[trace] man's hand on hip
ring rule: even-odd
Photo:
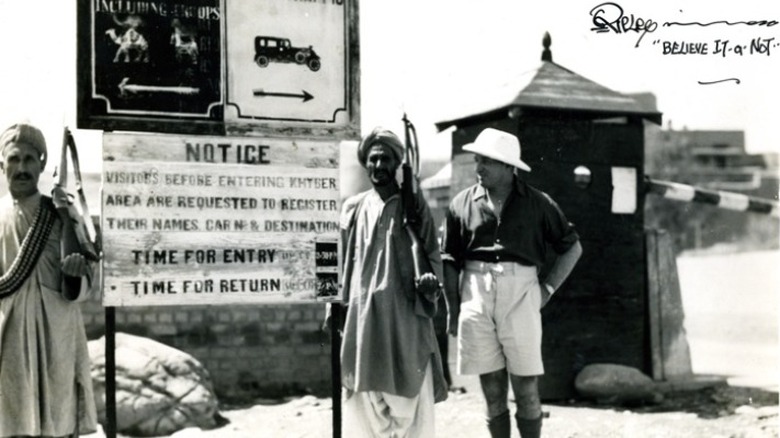
[[[542,308],[548,303],[552,296],[554,292],[554,288],[545,282],[540,285],[541,293],[541,304],[540,308]]]

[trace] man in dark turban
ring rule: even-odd
[[[393,132],[383,128],[377,127],[364,137],[359,144],[357,152],[357,157],[359,162],[363,167],[367,166],[366,160],[371,147],[379,144],[388,148],[399,164],[403,161],[404,147],[399,138]]]
[[[442,277],[442,267],[434,224],[429,209],[421,196],[417,201],[421,222],[419,236],[434,272],[422,276],[415,288],[409,238],[403,227],[403,210],[396,173],[402,161],[403,145],[396,135],[386,129],[376,128],[359,143],[357,156],[373,186],[371,190],[359,194],[345,201],[341,219],[343,284],[342,294],[347,310],[341,354],[343,384],[348,395],[344,405],[345,435],[350,436],[373,437],[434,437],[434,402],[446,399],[446,387],[432,322],[441,290],[437,279]]]

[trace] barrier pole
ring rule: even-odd
[[[704,189],[689,185],[666,181],[655,180],[648,177],[646,181],[647,192],[658,195],[664,198],[686,202],[694,202],[710,204],[720,208],[738,211],[745,211],[764,214],[780,218],[780,204],[776,201],[746,195],[737,193]]]

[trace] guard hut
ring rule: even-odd
[[[533,170],[523,176],[532,185],[550,194],[558,203],[580,234],[584,253],[573,273],[543,312],[545,375],[539,384],[543,399],[562,399],[574,394],[574,378],[579,370],[591,363],[613,363],[634,367],[651,376],[652,360],[649,329],[642,184],[644,177],[644,127],[646,122],[661,124],[661,114],[653,109],[647,109],[631,97],[611,90],[553,62],[550,34],[544,34],[541,64],[523,76],[520,86],[509,91],[504,100],[497,100],[485,110],[435,124],[439,130],[456,127],[452,134],[452,179],[450,197],[475,182],[473,154],[462,152],[462,146],[473,141],[484,128],[491,127],[517,135],[522,145],[522,158]]]

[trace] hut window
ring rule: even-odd
[[[585,166],[579,165],[574,170],[574,182],[576,186],[582,189],[586,188],[590,185],[592,176],[589,168]]]

